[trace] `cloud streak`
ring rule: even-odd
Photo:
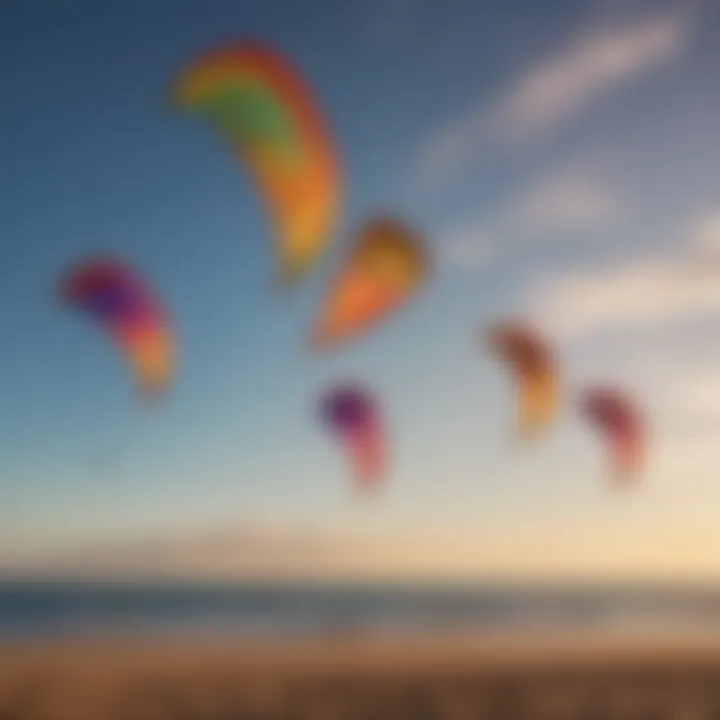
[[[573,273],[541,280],[530,292],[526,304],[529,311],[558,335],[570,340],[611,332],[629,330],[650,326],[667,326],[720,311],[720,284],[716,274],[692,272],[686,261],[670,258],[636,260],[631,263],[621,263],[609,268]]]
[[[612,193],[608,184],[586,172],[574,169],[564,170],[543,178],[520,197],[512,209],[512,213],[522,225],[525,231],[533,232],[552,231],[572,231],[597,227],[614,217],[620,205],[619,199]]]
[[[514,244],[533,240],[553,238],[567,234],[596,230],[612,222],[622,210],[622,204],[618,196],[612,191],[608,182],[587,165],[569,164],[542,176],[504,206],[490,219],[483,218],[474,223],[469,223],[448,234],[441,243],[441,256],[449,268],[476,270],[487,267],[503,251]]]
[[[646,19],[636,24],[603,32],[574,40],[571,44],[543,63],[532,69],[509,93],[494,110],[493,124],[500,135],[510,141],[528,138],[544,133],[578,115],[611,90],[637,76],[679,57],[689,36],[689,17],[685,14],[670,14]]]
[[[573,271],[540,279],[529,291],[524,304],[528,311],[556,333],[569,340],[647,326],[670,326],[681,321],[696,319],[720,311],[720,266],[716,263],[720,239],[720,212],[710,208],[688,223],[682,241],[682,253],[646,256],[631,261],[621,260],[608,267]]]
[[[420,157],[420,173],[423,178],[444,180],[462,170],[468,162],[484,150],[501,145],[516,146],[546,135],[587,111],[613,90],[652,70],[672,62],[682,54],[690,39],[693,17],[688,11],[654,15],[627,25],[608,28],[574,38],[550,57],[533,66],[489,106],[484,103],[443,127],[423,146]]]

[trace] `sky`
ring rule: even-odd
[[[720,87],[720,8],[704,2],[401,0],[258,0],[114,4],[18,1],[4,3],[0,23],[0,81],[7,95],[0,119],[0,379],[0,569],[7,573],[74,572],[231,577],[254,575],[485,577],[625,577],[719,579],[720,452],[713,435],[720,430],[720,284],[710,261],[720,249]],[[205,125],[172,109],[168,87],[186,62],[219,42],[260,38],[290,57],[314,88],[336,139],[345,174],[344,216],[334,245],[305,285],[287,296],[276,293],[269,227],[251,180]],[[312,355],[305,340],[328,281],[353,231],[380,210],[393,212],[424,234],[435,261],[429,283],[412,304],[365,339],[330,354]],[[151,409],[138,402],[126,367],[103,333],[55,302],[55,284],[69,266],[93,252],[119,253],[150,277],[171,310],[181,343],[180,368],[167,402]],[[484,326],[506,316],[527,318],[551,338],[561,361],[564,404],[559,422],[542,441],[523,448],[513,441],[514,393],[510,378],[479,342]],[[354,493],[342,453],[316,421],[316,399],[326,385],[346,378],[360,378],[380,396],[392,435],[392,469],[382,494],[368,502]],[[599,438],[576,414],[575,393],[591,382],[617,384],[631,393],[646,413],[651,440],[642,486],[620,494],[608,484],[607,459]]]

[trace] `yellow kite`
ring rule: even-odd
[[[421,238],[397,219],[386,217],[378,217],[369,221],[361,231],[349,256],[330,288],[315,324],[313,338],[316,349],[327,349],[342,342],[361,337],[395,311],[419,290],[428,275],[428,257]]]
[[[519,404],[518,423],[519,432],[526,436],[533,433],[550,424],[556,418],[558,402],[558,382],[555,361],[550,346],[533,330],[523,325],[512,323],[502,323],[492,327],[488,333],[488,338],[491,348],[501,359],[512,367],[518,384],[518,400]]]

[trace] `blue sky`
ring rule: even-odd
[[[127,2],[109,9],[92,2],[7,2],[0,25],[0,77],[7,96],[0,122],[0,323],[4,347],[0,357],[0,559],[9,567],[64,548],[145,543],[172,536],[187,557],[217,532],[229,537],[227,573],[242,572],[244,532],[257,533],[267,545],[298,532],[355,549],[339,556],[347,568],[382,569],[372,542],[398,548],[392,573],[409,567],[431,573],[719,573],[720,557],[711,547],[720,496],[712,429],[720,426],[720,388],[713,314],[720,311],[720,286],[690,273],[687,256],[720,242],[720,92],[717,88],[720,17],[711,4],[679,2],[477,2],[470,0],[178,2],[171,4]],[[305,337],[337,255],[332,253],[297,295],[277,297],[266,220],[250,181],[206,126],[169,108],[168,85],[186,61],[215,43],[234,38],[260,37],[293,58],[315,88],[334,130],[346,172],[346,211],[335,251],[372,211],[393,210],[426,234],[435,256],[436,270],[423,296],[371,337],[331,355],[313,357],[304,350]],[[652,419],[653,445],[645,486],[621,497],[606,488],[601,447],[568,406],[557,428],[541,443],[520,453],[511,440],[513,397],[509,380],[476,343],[482,323],[508,313],[527,314],[558,344],[570,404],[574,387],[594,379],[621,383],[634,391]],[[154,280],[173,312],[183,347],[177,383],[165,406],[149,410],[137,402],[125,367],[102,333],[53,303],[54,284],[67,265],[93,251],[120,252]],[[395,458],[386,493],[373,503],[359,502],[350,489],[342,455],[316,424],[313,405],[323,384],[348,376],[362,378],[382,396],[393,434]],[[309,553],[306,562],[322,574],[324,561]],[[437,556],[423,566],[430,544]]]

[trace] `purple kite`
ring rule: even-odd
[[[371,393],[356,383],[344,383],[332,387],[323,395],[320,408],[321,420],[331,433],[340,439],[346,446],[356,478],[364,488],[375,488],[385,473],[387,458],[386,438],[377,403]]]

